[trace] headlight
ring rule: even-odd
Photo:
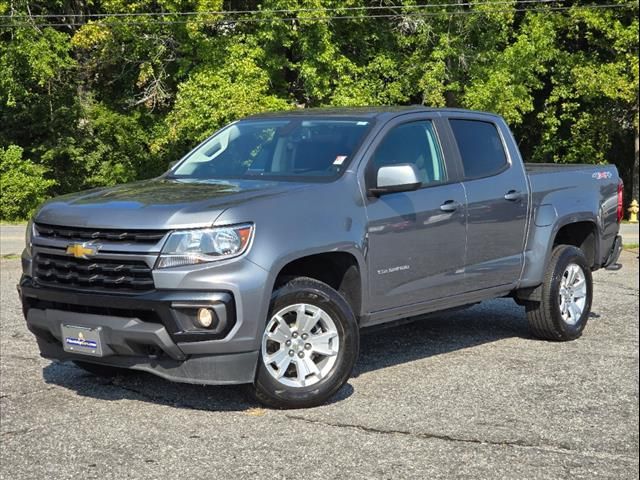
[[[171,233],[163,248],[155,268],[164,268],[203,263],[226,259],[238,256],[246,252],[251,240],[254,227],[250,224],[245,224],[234,226],[178,231]]]
[[[25,245],[27,252],[31,253],[32,246],[33,230],[33,221],[34,220],[30,219],[27,225],[25,232]]]

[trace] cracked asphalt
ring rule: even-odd
[[[128,373],[102,381],[69,364],[56,364],[40,358],[33,338],[24,325],[15,288],[19,275],[19,260],[1,259],[0,400],[1,428],[0,479],[158,479],[171,478],[208,479],[248,478],[299,479],[395,478],[638,479],[638,252],[623,252],[621,271],[596,271],[593,314],[582,338],[570,343],[549,343],[530,338],[523,309],[507,298],[491,301],[460,312],[436,315],[407,325],[363,334],[360,358],[354,375],[331,403],[314,409],[290,411],[265,410],[249,398],[241,387],[207,387],[173,384],[144,373]]]

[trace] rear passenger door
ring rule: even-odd
[[[415,165],[422,186],[414,191],[388,193],[378,197],[367,194],[366,200],[368,249],[367,260],[369,268],[370,306],[372,312],[417,304],[457,294],[463,290],[465,247],[465,195],[454,164],[452,169],[445,157],[436,128],[437,120],[413,115],[408,118],[396,119],[376,138],[366,159],[365,182],[368,188],[375,186],[375,178],[379,167],[409,163]]]
[[[449,124],[459,155],[464,174],[463,184],[467,199],[467,257],[465,271],[465,282],[469,291],[506,285],[516,283],[520,277],[523,261],[528,201],[528,188],[524,168],[517,149],[510,136],[503,135],[495,117],[479,115],[461,118],[449,118]],[[506,124],[500,123],[501,128],[507,129]]]

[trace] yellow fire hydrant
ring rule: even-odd
[[[633,200],[629,209],[628,207],[628,212],[630,212],[629,222],[632,223],[638,223],[638,214],[640,210],[639,205],[637,200]]]

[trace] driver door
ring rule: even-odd
[[[387,127],[368,160],[365,176],[368,189],[375,186],[378,169],[383,166],[403,164],[415,165],[421,185],[417,190],[366,196],[369,276],[371,312],[422,303],[457,294],[464,290],[464,272],[466,248],[466,202],[464,189],[457,179],[456,166],[446,162],[434,120],[424,118],[411,121],[397,122]]]

